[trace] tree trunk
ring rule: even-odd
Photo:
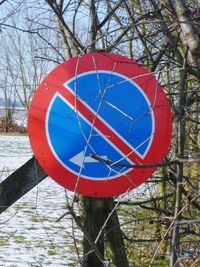
[[[101,254],[103,259],[104,255],[104,248],[105,236],[106,236],[110,246],[113,258],[113,262],[116,267],[129,267],[128,261],[124,244],[123,236],[122,232],[120,228],[119,220],[116,212],[113,198],[103,199],[84,197],[83,201],[84,205],[84,228],[94,242],[98,235],[98,240],[96,244],[98,250]],[[94,252],[86,237],[84,237],[83,242],[83,250],[84,254],[83,259],[83,267],[101,267],[105,265]]]
[[[176,196],[176,201],[175,206],[174,217],[175,221],[172,233],[171,248],[171,250],[170,267],[180,267],[180,264],[178,258],[180,254],[180,225],[179,223],[181,219],[182,198],[183,190],[183,163],[179,163],[177,167]],[[181,158],[185,157],[184,156],[185,138],[185,116],[186,94],[186,83],[187,73],[184,65],[183,68],[180,79],[180,88],[179,113],[177,127],[177,142],[178,148],[177,150],[178,154],[177,156]]]
[[[92,239],[94,243],[103,226],[106,219],[106,210],[105,199],[92,198],[88,197],[84,197],[83,199],[84,217],[84,228],[89,235],[91,239]],[[104,263],[103,263],[92,249],[92,248],[85,236],[84,235],[83,244],[83,267],[100,267],[104,266]],[[97,243],[97,248],[100,253],[101,253],[103,259],[104,255],[104,237],[103,230]]]
[[[183,44],[184,44],[189,47],[188,56],[189,62],[192,67],[196,69],[198,76],[200,75],[199,73],[200,69],[200,37],[199,39],[197,28],[196,30],[195,25],[191,16],[190,11],[187,5],[186,4],[185,0],[174,0],[174,5],[180,25],[181,30],[181,34],[180,36],[182,40]]]

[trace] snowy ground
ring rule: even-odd
[[[67,192],[50,178],[47,178],[0,215],[0,266],[11,267],[43,266],[56,267],[63,266],[72,267],[78,267],[78,255],[75,247],[79,247],[80,258],[81,256],[81,246],[82,234],[76,229],[74,232],[73,224],[70,216],[64,217],[60,222],[55,221],[66,212],[66,202],[72,198],[72,193]],[[27,136],[0,136],[0,179],[2,180],[28,160],[32,156],[32,152],[30,148],[29,141]],[[126,200],[135,198],[140,199],[148,196],[154,192],[152,190],[148,190],[148,186],[143,185],[124,196]],[[73,244],[75,239],[78,244]],[[74,233],[76,238],[74,239]]]
[[[60,216],[66,212],[66,191],[49,178],[46,178],[44,181],[0,215],[0,266],[18,267],[35,266],[52,266],[56,267],[63,266],[78,266],[76,261],[77,257],[74,251],[73,235],[73,231],[70,217],[66,217],[59,222],[55,222]],[[0,176],[2,180],[11,172],[27,161],[32,155],[27,136],[0,136]],[[78,235],[80,240],[81,234],[76,232],[76,236]]]

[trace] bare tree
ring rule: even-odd
[[[15,101],[16,99],[14,91],[13,92],[12,88],[9,88],[8,83],[8,71],[3,69],[1,73],[3,74],[0,81],[0,90],[2,98],[3,106],[4,112],[3,110],[3,115],[1,119],[1,127],[3,132],[8,133],[13,125],[13,118]]]
[[[46,73],[47,66],[44,61],[37,59],[37,44],[34,39],[32,35],[25,36],[25,38],[12,30],[9,34],[6,39],[2,39],[1,44],[2,42],[1,51],[3,56],[2,59],[2,68],[7,68],[7,86],[16,94],[18,99],[26,110],[28,110],[32,96],[38,87],[42,79]]]
[[[37,1],[46,13],[40,23],[41,13],[38,9],[38,20],[29,15],[29,27],[25,29],[20,25],[14,25],[15,30],[41,38],[40,48],[42,52],[38,57],[43,60],[52,60],[59,63],[73,56],[88,53],[106,51],[125,55],[144,65],[153,72],[163,87],[171,104],[173,115],[173,138],[170,150],[164,162],[150,181],[146,183],[146,192],[142,198],[136,201],[132,200],[125,195],[125,199],[96,199],[85,197],[81,200],[83,215],[80,220],[72,206],[68,206],[67,214],[71,214],[78,227],[82,229],[84,235],[83,246],[83,266],[106,266],[107,255],[111,256],[113,265],[120,266],[164,266],[177,267],[181,266],[182,256],[191,249],[198,252],[198,238],[199,234],[197,224],[200,214],[199,196],[200,138],[199,132],[200,74],[200,10],[199,3],[194,1],[176,0],[150,0],[96,1],[92,0],[86,1],[53,1]],[[198,258],[194,253],[183,263],[198,266]],[[21,69],[25,68],[24,61],[18,42],[15,47],[21,60]],[[38,70],[38,62],[34,64],[35,56],[34,54],[33,66]],[[107,249],[105,240],[107,240],[111,249]],[[48,29],[49,36],[45,35],[44,29]],[[170,260],[168,261],[165,256],[169,252]],[[123,219],[118,217],[118,213],[123,214]],[[26,85],[27,76],[22,77]],[[130,227],[136,231],[129,231]],[[45,51],[51,51],[48,55]],[[34,77],[33,73],[29,76]],[[40,82],[39,78],[36,83]]]

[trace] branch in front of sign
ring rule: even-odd
[[[164,167],[173,165],[183,163],[191,163],[200,162],[200,158],[196,159],[178,158],[174,160],[166,162],[159,163],[147,164],[128,164],[116,162],[116,163],[108,159],[103,158],[93,154],[89,155],[94,159],[104,163],[107,165],[112,166],[118,166],[120,167],[131,168],[146,169],[151,168]]]

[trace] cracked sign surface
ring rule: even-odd
[[[95,53],[73,58],[60,65],[47,76],[39,87],[33,98],[30,109],[28,123],[28,128],[30,140],[35,156],[47,174],[67,189],[84,195],[96,197],[106,197],[118,195],[138,186],[149,178],[154,172],[155,168],[136,169],[128,167],[132,165],[156,164],[161,162],[166,154],[170,143],[172,127],[172,120],[170,108],[166,97],[161,87],[152,74],[148,73],[146,69],[127,58],[117,55],[105,53]]]

